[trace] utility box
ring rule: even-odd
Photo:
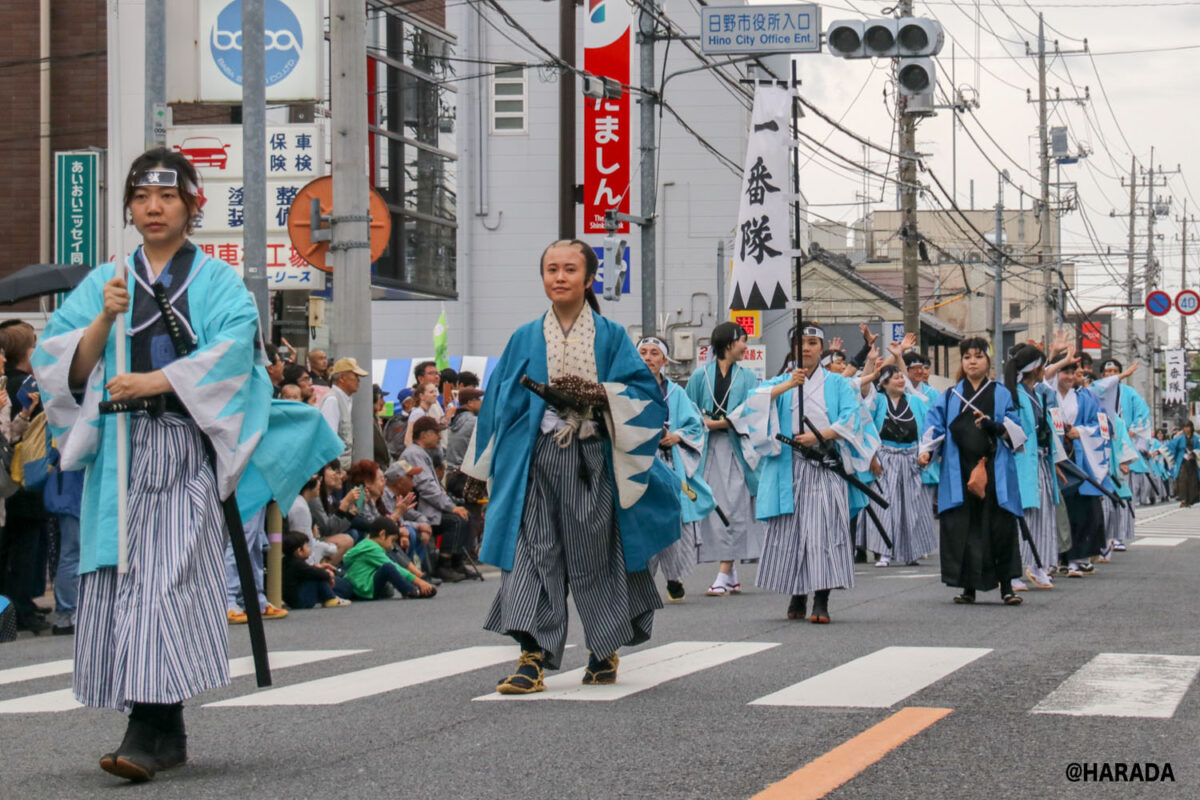
[[[672,357],[678,361],[690,361],[695,359],[695,335],[693,331],[687,330],[678,330],[673,333],[672,352]]]

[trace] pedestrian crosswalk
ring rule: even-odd
[[[777,642],[674,641],[623,654],[616,685],[581,686],[582,669],[547,674],[545,692],[515,697],[488,693],[472,697],[477,702],[517,701],[616,702],[654,691],[688,691],[689,678],[712,671],[727,678],[738,662],[757,674],[782,677],[770,693],[747,692],[737,700],[749,707],[867,708],[888,709],[912,703],[911,697],[954,679],[969,680],[998,666],[996,653],[988,647],[890,646],[867,652],[823,670],[805,669],[803,656],[790,660],[786,674],[758,660],[775,649],[790,646]],[[519,650],[510,644],[459,648],[361,668],[341,668],[339,660],[354,656],[355,667],[374,654],[368,650],[316,650],[276,651],[271,654],[272,669],[278,672],[308,664],[331,662],[321,678],[289,683],[285,674],[277,687],[256,692],[242,682],[232,685],[237,695],[206,704],[205,708],[222,709],[337,705],[395,694],[409,688],[516,662]],[[1043,698],[1029,697],[1023,709],[1035,714],[1092,717],[1172,718],[1200,672],[1200,655],[1096,653]],[[30,714],[64,712],[79,708],[68,687],[0,700],[0,714]],[[58,660],[0,670],[0,685],[9,696],[16,684],[70,675],[71,661]],[[231,675],[236,678],[254,674],[250,657],[230,659]],[[492,686],[500,673],[472,676],[470,685]],[[742,683],[734,680],[722,696],[737,696]]]

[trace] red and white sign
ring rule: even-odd
[[[1102,348],[1102,330],[1100,324],[1089,322],[1083,322],[1081,325],[1082,350],[1094,356],[1098,356]]]
[[[613,209],[628,214],[630,209],[631,157],[631,121],[629,92],[624,89],[619,99],[584,98],[584,233],[604,233],[605,212]],[[584,30],[584,70],[592,74],[612,79],[623,85],[629,85],[630,75],[632,14],[628,3],[623,0],[588,0]],[[629,223],[620,222],[617,232],[629,232]]]
[[[1155,290],[1148,294],[1145,301],[1145,307],[1150,314],[1156,316],[1162,316],[1166,314],[1171,310],[1172,304],[1172,299],[1167,293],[1160,290]]]
[[[766,356],[765,349],[760,346],[748,346],[744,352],[743,357],[739,363],[742,367],[749,368],[760,382],[766,379]],[[705,366],[712,358],[712,352],[711,345],[705,344],[698,347],[697,358],[697,366]]]
[[[1175,306],[1180,313],[1186,316],[1190,316],[1197,313],[1200,308],[1200,294],[1190,289],[1184,289],[1177,294],[1175,300]]]

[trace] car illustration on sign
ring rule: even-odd
[[[187,158],[196,167],[213,167],[222,171],[226,168],[228,157],[227,150],[230,145],[223,143],[215,137],[189,137],[173,147]]]

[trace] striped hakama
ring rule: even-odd
[[[114,566],[81,575],[75,646],[74,695],[83,705],[127,710],[134,702],[172,704],[229,683],[223,554],[226,532],[214,474],[199,427],[189,418],[169,413],[157,418],[142,413],[130,415],[129,433],[131,457],[129,495],[128,574],[119,577]]]
[[[696,525],[698,562],[707,563],[757,558],[761,555],[763,544],[763,524],[755,518],[755,502],[749,491],[741,465],[729,436],[723,430],[709,434],[703,478],[711,488],[715,501],[729,519],[729,526],[725,525],[715,513],[711,513]]]
[[[1035,547],[1044,567],[1050,567],[1057,563],[1060,546],[1056,511],[1051,480],[1055,479],[1051,468],[1047,462],[1046,454],[1042,453],[1038,460],[1039,507],[1024,509],[1024,518]],[[1031,568],[1036,566],[1032,551],[1022,535],[1020,541],[1021,563]]]
[[[1116,505],[1107,497],[1102,497],[1105,537],[1105,547],[1109,541],[1131,542],[1134,537],[1134,521],[1132,509],[1125,505]]]
[[[863,532],[867,549],[889,557],[894,562],[905,563],[916,560],[933,552],[938,547],[932,508],[921,480],[921,473],[916,461],[918,449],[915,445],[908,448],[882,444],[877,454],[883,470],[876,483],[877,490],[889,503],[887,510],[872,504],[893,543],[892,549],[887,547],[874,523],[865,512],[860,517],[858,523]]]
[[[660,553],[650,558],[648,565],[648,571],[651,576],[655,576],[660,569],[665,579],[669,581],[680,581],[690,573],[697,562],[696,553],[696,536],[695,529],[699,523],[683,523],[681,538]]]
[[[531,457],[523,514],[511,571],[503,571],[500,587],[483,628],[511,636],[525,647],[530,638],[543,650],[545,668],[559,669],[568,631],[567,595],[572,592],[585,635],[587,648],[601,658],[625,646],[642,643],[650,639],[654,610],[663,607],[649,571],[627,573],[616,517],[614,492],[603,438],[573,439],[565,449],[558,446],[552,434],[538,434]],[[580,458],[590,474],[586,484],[579,476]]]
[[[853,550],[848,537],[849,517],[846,483],[833,472],[792,452],[794,513],[776,516],[767,521],[765,542],[755,585],[770,591],[791,595],[806,594],[826,589],[849,588],[854,585]]]

